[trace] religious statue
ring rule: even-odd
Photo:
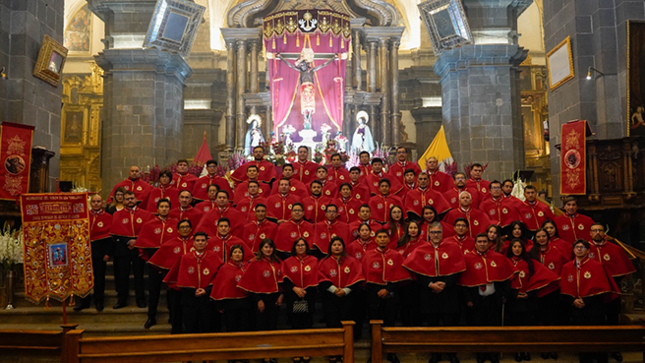
[[[375,149],[373,138],[369,127],[367,124],[369,117],[366,111],[359,111],[356,118],[358,125],[353,135],[352,140],[352,149],[358,153],[362,151],[366,151],[372,153]]]
[[[312,116],[315,111],[314,73],[330,64],[334,60],[338,59],[339,55],[335,54],[333,58],[320,65],[313,67],[314,55],[313,49],[309,48],[303,48],[300,54],[300,58],[293,64],[282,58],[278,52],[275,56],[276,58],[281,60],[290,68],[300,73],[300,87],[301,93],[300,97],[301,105],[301,112],[304,117],[304,130],[311,130]]]
[[[326,147],[328,142],[330,138],[330,130],[333,128],[324,122],[321,127],[321,134],[322,138],[321,142],[324,148],[325,147]]]
[[[249,124],[249,128],[247,131],[245,139],[245,155],[251,155],[254,147],[261,145],[259,144],[265,141],[262,133],[261,128],[262,121],[259,115],[255,114],[251,114],[247,120],[247,124]]]
[[[336,142],[337,146],[337,150],[340,152],[346,152],[346,146],[348,142],[348,139],[344,136],[342,135],[341,131],[338,131],[336,136],[334,139]]]
[[[288,149],[293,143],[292,138],[291,140],[291,135],[296,132],[296,130],[292,125],[288,124],[283,127],[284,146]]]

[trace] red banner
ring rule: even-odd
[[[20,194],[28,192],[30,175],[31,155],[32,140],[34,127],[32,126],[6,122],[2,122],[0,129],[0,161],[4,163],[4,168],[0,174],[0,199],[16,201]]]
[[[581,120],[576,120],[563,124],[561,130],[561,148],[560,193],[563,195],[582,195],[586,194],[586,137],[588,129],[587,121]]]
[[[93,289],[93,279],[90,240],[88,198],[87,193],[48,193],[46,194],[21,194],[20,199],[23,224],[24,272],[25,297],[36,304],[45,298],[51,297],[61,301],[73,294],[85,297]]]

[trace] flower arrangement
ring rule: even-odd
[[[21,230],[12,230],[8,222],[5,222],[4,226],[0,234],[0,260],[4,267],[5,271],[10,271],[18,264],[23,264],[23,255],[22,232]]]
[[[360,164],[360,159],[358,154],[355,150],[351,150],[347,156],[347,161],[345,162],[345,166],[348,170],[352,167],[361,165]]]
[[[453,162],[449,164],[445,164],[444,167],[445,173],[453,177],[458,171],[458,166],[457,162],[453,161]]]
[[[246,158],[243,153],[244,152],[238,151],[237,151],[232,154],[229,157],[227,161],[229,171],[230,170],[235,170],[241,166],[246,162]],[[263,142],[259,145],[265,149],[265,153],[267,153],[267,150],[266,143]]]

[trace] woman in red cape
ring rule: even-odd
[[[573,259],[573,255],[572,242],[561,239],[558,232],[557,226],[553,220],[547,220],[543,222],[541,227],[545,229],[549,236],[549,243],[554,246],[557,246],[567,259],[568,262]]]
[[[488,238],[489,244],[489,250],[500,253],[503,247],[502,234],[502,228],[497,225],[491,224],[486,230],[486,234]]]
[[[557,289],[559,276],[542,265],[531,259],[525,249],[524,241],[518,238],[513,238],[511,242],[506,254],[513,264],[516,273],[511,278],[511,293],[506,303],[506,309],[509,315],[510,325],[519,326],[526,326],[535,325],[534,317],[538,310],[537,297],[541,294],[552,292]],[[531,360],[530,353],[526,352],[522,353],[517,352],[515,356],[515,361]]]
[[[233,332],[246,331],[250,330],[252,321],[251,317],[253,313],[253,303],[249,293],[237,287],[238,282],[244,273],[248,265],[245,261],[244,249],[242,245],[231,245],[229,253],[228,260],[220,269],[213,283],[213,288],[210,296],[216,303],[218,310],[223,312],[224,323],[227,332]]]
[[[356,302],[357,296],[361,289],[360,283],[364,280],[361,263],[356,259],[346,254],[345,247],[345,242],[339,237],[335,237],[330,240],[329,253],[326,257],[319,261],[318,267],[319,277],[319,287],[322,295],[323,313],[327,327],[341,327],[341,320],[355,320],[352,318],[354,305]],[[360,333],[360,328],[356,328],[354,338]],[[366,311],[361,307],[362,313]]]
[[[404,219],[403,209],[399,206],[394,205],[390,210],[390,218],[388,223],[384,227],[388,229],[390,238],[390,244],[387,248],[394,250],[397,248],[397,244],[400,238],[404,235],[406,228],[406,224]]]
[[[415,281],[409,280],[400,283],[398,288],[401,299],[401,319],[404,326],[413,326],[418,323],[418,313],[421,309],[419,297],[421,293],[421,290]],[[405,233],[399,239],[395,248],[401,255],[404,260],[414,251],[419,247],[429,243],[422,239],[419,223],[415,221],[411,221],[407,224]],[[411,276],[414,279],[416,276]]]
[[[397,244],[395,248],[401,254],[404,259],[408,257],[415,249],[424,244],[427,243],[427,240],[422,239],[422,235],[424,236],[428,234],[422,234],[419,223],[415,221],[411,221],[407,224],[405,233],[398,239]]]
[[[508,239],[504,243],[502,248],[500,252],[502,254],[506,254],[512,239],[521,239],[524,243],[527,251],[530,251],[533,247],[533,241],[530,239],[531,233],[523,222],[519,221],[514,221],[507,227],[509,234],[507,237]]]
[[[360,224],[358,231],[358,238],[356,239],[347,246],[346,254],[350,256],[355,258],[360,261],[364,257],[367,252],[376,248],[376,244],[372,235],[372,230],[369,224]]]
[[[318,281],[318,260],[311,253],[309,245],[304,238],[298,238],[294,243],[291,251],[292,257],[287,258],[282,264],[283,284],[287,309],[290,319],[291,324],[294,329],[308,329],[313,327],[313,319]],[[293,362],[309,362],[311,357],[294,357]]]
[[[447,238],[453,236],[455,233],[454,229],[454,225],[451,225],[443,221],[439,221],[438,215],[435,207],[429,205],[425,205],[422,210],[422,219],[420,223],[420,228],[422,235],[422,239],[429,240],[427,236],[425,236],[425,232],[427,232],[429,226],[434,222],[439,222],[442,226],[443,234],[443,238]]]

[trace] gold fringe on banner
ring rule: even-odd
[[[341,36],[341,48],[345,48],[344,44],[344,40]]]
[[[51,308],[49,301],[49,295],[48,297],[47,295],[46,300],[44,307],[44,310],[50,310]]]
[[[272,42],[272,49],[276,49],[275,37],[273,37]]]
[[[333,47],[333,38],[330,34],[329,41],[329,47]]]
[[[319,34],[317,34],[316,39],[316,45],[318,46],[320,45],[320,41]]]
[[[283,44],[287,45],[285,44],[287,44],[287,40],[286,33],[284,33],[283,38]]]
[[[299,35],[300,34],[297,34],[296,43],[296,47],[299,47],[300,46]]]
[[[73,307],[71,306],[75,306],[75,301],[73,291],[70,296],[68,306]]]

